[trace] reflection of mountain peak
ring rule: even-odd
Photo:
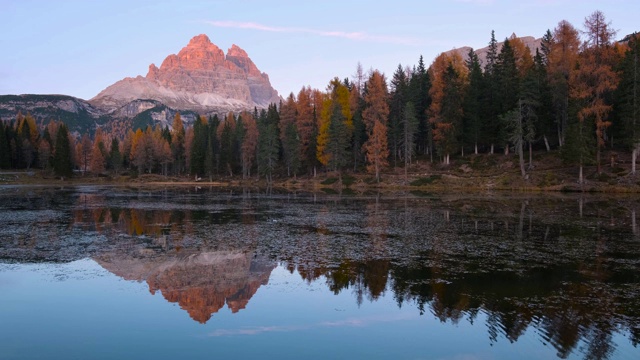
[[[219,251],[185,255],[142,258],[126,258],[118,256],[104,257],[95,260],[107,270],[127,280],[146,281],[152,294],[159,290],[169,302],[178,303],[182,309],[186,310],[193,319],[201,323],[206,323],[213,313],[218,312],[226,303],[233,313],[245,308],[251,298],[257,291],[260,286],[268,283],[269,277],[275,265],[266,260],[253,258],[253,254],[236,251]]]

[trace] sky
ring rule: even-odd
[[[640,30],[640,0],[532,0],[510,1],[503,0],[375,1],[282,1],[278,0],[192,1],[157,0],[153,1],[70,1],[0,0],[0,94],[65,94],[88,100],[121,78],[146,75],[150,63],[160,65],[167,55],[178,53],[194,35],[205,34],[224,52],[234,43],[244,49],[260,70],[269,74],[272,86],[284,97],[307,86],[324,90],[332,78],[352,78],[359,62],[365,70],[378,69],[390,78],[398,65],[414,67],[422,54],[427,67],[440,52],[464,46],[482,48],[488,44],[493,29],[499,41],[511,35],[540,37],[564,19],[582,30],[585,17],[597,10],[603,12],[620,37]]]

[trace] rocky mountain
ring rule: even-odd
[[[95,107],[109,113],[122,113],[121,109],[133,101],[142,100],[152,100],[157,101],[173,109],[193,111],[204,114],[225,112],[267,107],[270,103],[279,101],[278,92],[272,88],[267,74],[260,72],[244,50],[235,45],[228,49],[227,54],[210,41],[208,37],[202,34],[194,37],[178,54],[169,55],[158,68],[155,64],[151,64],[145,77],[126,78],[115,83],[105,89],[88,102]],[[133,113],[129,111],[127,115],[131,116]]]
[[[528,47],[530,51],[532,56],[535,56],[536,49],[540,49],[542,38],[535,38],[531,36],[517,37],[515,33],[508,38],[510,39],[519,38]],[[478,56],[481,65],[484,67],[486,64],[487,55],[489,50],[489,46],[479,49],[475,49],[474,51]],[[465,60],[467,60],[469,52],[472,48],[467,46],[459,48],[456,48],[446,52],[445,53],[449,54],[453,53],[457,53]],[[498,54],[501,50],[504,42],[497,43]]]

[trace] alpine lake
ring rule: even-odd
[[[640,359],[640,210],[640,198],[636,195],[505,193],[318,193],[199,187],[126,187],[118,186],[35,187],[0,185],[0,359],[254,359]]]

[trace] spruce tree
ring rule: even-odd
[[[0,168],[7,169],[11,167],[11,151],[9,143],[8,135],[6,129],[5,123],[0,119]]]
[[[205,172],[205,160],[207,148],[208,135],[209,135],[206,119],[200,117],[194,122],[193,129],[194,135],[192,144],[191,145],[191,152],[189,168],[192,175],[203,175]]]
[[[404,118],[405,105],[407,101],[408,84],[407,77],[402,65],[399,64],[391,80],[391,90],[389,106],[388,137],[389,141],[388,142],[394,163],[394,166],[397,166],[398,156],[400,154],[401,142],[403,132],[402,125]]]
[[[404,161],[405,178],[405,182],[407,182],[408,165],[412,163],[412,158],[415,153],[415,138],[418,128],[418,120],[415,114],[415,108],[412,102],[407,102],[403,112],[404,116],[402,121],[403,135],[401,142]]]
[[[469,86],[464,97],[463,108],[464,117],[463,118],[463,126],[464,130],[463,139],[464,143],[472,145],[474,149],[474,154],[478,153],[478,143],[483,140],[481,136],[481,130],[482,124],[481,119],[481,115],[484,87],[484,79],[481,66],[477,55],[473,49],[470,49],[466,63],[469,75]]]
[[[429,91],[431,84],[424,62],[422,54],[419,59],[418,65],[413,73],[409,83],[411,101],[414,103],[415,113],[418,123],[418,128],[416,138],[416,147],[419,153],[426,154],[431,148],[432,137],[431,126],[428,121],[427,113],[430,103]]]
[[[348,131],[347,127],[344,121],[344,114],[339,106],[334,106],[330,120],[328,131],[327,154],[328,152],[329,157],[327,166],[334,171],[339,171],[347,164],[348,158],[348,148],[349,144]]]
[[[516,107],[518,101],[519,87],[519,75],[516,63],[515,53],[507,38],[504,42],[496,63],[494,73],[494,79],[496,88],[495,95],[495,108],[498,116],[502,116]],[[493,139],[492,143],[497,144],[501,143],[505,145],[505,154],[508,153],[509,140],[504,127],[501,121],[496,121],[493,125]]]
[[[264,176],[269,184],[271,184],[273,179],[273,173],[277,164],[279,151],[279,147],[277,129],[277,123],[274,123],[267,113],[263,112],[260,117],[258,127],[259,132],[258,139],[257,159],[258,163],[258,170],[259,174]]]
[[[119,142],[117,138],[113,136],[111,144],[111,149],[109,155],[109,159],[108,163],[110,168],[116,173],[121,169],[122,165],[122,155],[119,149]]]
[[[300,138],[295,123],[288,123],[284,130],[284,140],[282,144],[285,164],[287,168],[287,175],[290,176],[292,172],[294,176],[296,175],[301,162],[300,159]]]
[[[54,173],[58,176],[65,177],[71,177],[73,168],[71,157],[71,147],[70,145],[67,127],[62,123],[59,128],[56,137],[55,152],[53,162]]]
[[[640,35],[634,34],[630,37],[629,44],[629,48],[624,57],[620,65],[620,82],[615,95],[616,103],[616,108],[622,123],[621,127],[626,135],[624,141],[626,146],[632,149],[632,174],[636,174],[636,162],[638,153],[640,150],[640,65],[639,61],[640,53]]]

